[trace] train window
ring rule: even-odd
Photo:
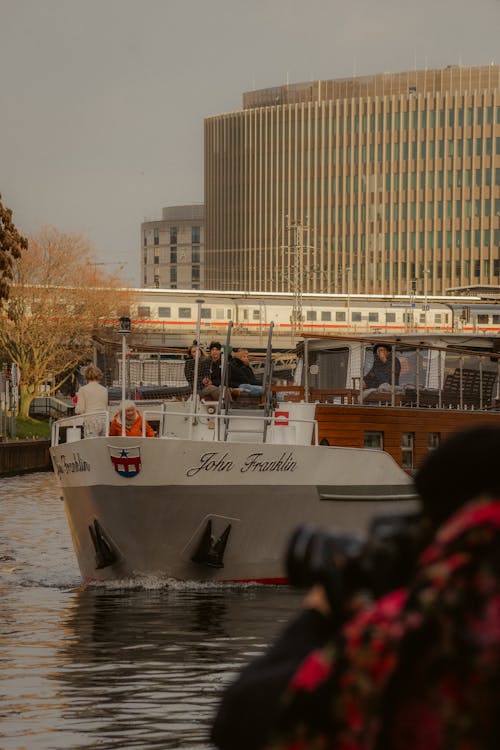
[[[488,324],[489,320],[489,315],[485,314],[478,314],[477,317],[477,322],[480,324]]]
[[[434,318],[434,322],[437,324],[441,324],[442,320],[442,314],[440,313],[435,313]]]
[[[346,312],[342,311],[336,311],[335,316],[335,320],[339,322],[346,321]]]
[[[419,316],[419,322],[425,324],[426,320],[426,314],[424,313],[420,313]]]
[[[500,315],[496,314],[493,314],[492,317],[492,323],[497,325],[500,324]]]
[[[231,318],[231,310],[229,307],[227,310],[227,314],[226,316],[227,320],[230,320]]]
[[[369,320],[369,322],[378,322],[379,320],[379,314],[376,312],[369,312],[368,318]]]
[[[316,311],[312,310],[308,310],[307,312],[306,310],[306,320],[309,321],[316,321],[317,319],[317,315]]]
[[[191,307],[179,307],[179,318],[188,319],[192,317],[191,311]]]
[[[324,321],[331,321],[332,317],[331,315],[331,311],[322,311],[321,314],[321,320]]]
[[[248,320],[249,316],[248,312],[249,313],[248,309],[244,309],[242,310],[243,318],[244,320]]]
[[[200,317],[203,319],[211,319],[212,315],[212,310],[209,308],[204,308],[202,307],[200,311]]]
[[[255,320],[260,320],[260,310],[258,309],[254,309],[252,312],[252,319]]]
[[[163,318],[167,318],[171,317],[171,307],[169,307],[159,306],[158,311],[158,317]]]
[[[393,312],[386,312],[386,323],[395,323],[396,321],[396,314]]]
[[[138,306],[138,310],[137,312],[138,318],[146,318],[150,317],[150,307],[148,306]]]
[[[361,312],[353,311],[352,314],[351,318],[353,322],[361,322],[362,318]]]

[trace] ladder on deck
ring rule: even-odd
[[[228,325],[224,360],[221,375],[221,385],[219,397],[218,413],[225,418],[218,420],[218,440],[228,441],[230,434],[234,436],[238,434],[245,435],[253,434],[262,436],[262,442],[266,442],[267,430],[269,425],[272,408],[272,393],[271,388],[273,367],[272,352],[272,339],[274,323],[270,323],[269,328],[264,372],[262,383],[264,391],[263,397],[265,401],[254,408],[243,409],[235,408],[229,398],[228,376],[229,372],[229,354],[233,321],[229,321]],[[257,409],[264,419],[247,419],[245,425],[245,417],[254,417]]]

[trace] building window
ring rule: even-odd
[[[142,318],[141,319],[150,317],[150,307],[148,306],[139,306],[137,312],[138,318]]]
[[[384,446],[383,443],[384,433],[377,431],[368,431],[364,433],[364,448],[369,448],[374,449],[383,450]]]
[[[158,265],[159,263],[159,257],[160,256],[156,255],[154,257],[154,264]]]
[[[194,247],[193,245],[192,252],[192,263],[200,263],[200,248],[198,247]]]
[[[200,281],[200,267],[198,266],[193,266],[192,269],[192,273],[191,275],[192,281]]]
[[[170,244],[173,245],[177,245],[177,227],[170,227]]]
[[[406,432],[402,434],[402,440],[401,444],[402,454],[402,467],[405,469],[412,469],[414,456],[413,457],[414,449],[414,433]]]
[[[189,319],[192,317],[191,312],[191,308],[189,307],[179,307],[179,318],[185,319]]]
[[[170,263],[172,264],[176,264],[177,262],[177,249],[175,248],[171,248],[170,251]]]
[[[143,240],[143,244],[145,248],[147,245],[147,234],[145,229],[144,231]]]
[[[154,227],[153,233],[154,235],[154,245],[158,245],[159,243],[159,231],[158,227]]]
[[[176,284],[177,282],[177,269],[175,266],[170,268],[170,280],[171,284],[174,283]]]
[[[158,311],[158,317],[163,318],[170,318],[171,316],[171,307],[159,306]]]
[[[199,244],[201,240],[200,239],[201,232],[199,226],[193,226],[192,229],[192,244]]]

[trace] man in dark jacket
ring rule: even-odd
[[[217,401],[219,399],[221,380],[221,367],[222,345],[217,341],[212,341],[209,346],[209,368],[207,373],[202,382],[203,386],[201,393],[203,399],[213,400]]]
[[[263,393],[263,387],[259,384],[251,366],[250,366],[248,349],[238,348],[233,350],[231,360],[229,364],[229,386],[232,388],[238,388],[240,391],[260,395]]]
[[[392,347],[384,343],[379,343],[374,345],[373,350],[374,359],[372,367],[368,373],[364,376],[364,385],[366,389],[376,388],[385,383],[392,384],[393,373],[392,356]],[[394,385],[399,385],[399,378],[401,369],[401,365],[399,360],[396,356],[394,364]]]

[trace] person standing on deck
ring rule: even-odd
[[[90,363],[84,371],[84,376],[87,384],[83,386],[77,391],[77,400],[75,408],[75,413],[79,415],[92,412],[106,411],[108,406],[108,392],[106,388],[100,384],[103,376],[102,370]]]

